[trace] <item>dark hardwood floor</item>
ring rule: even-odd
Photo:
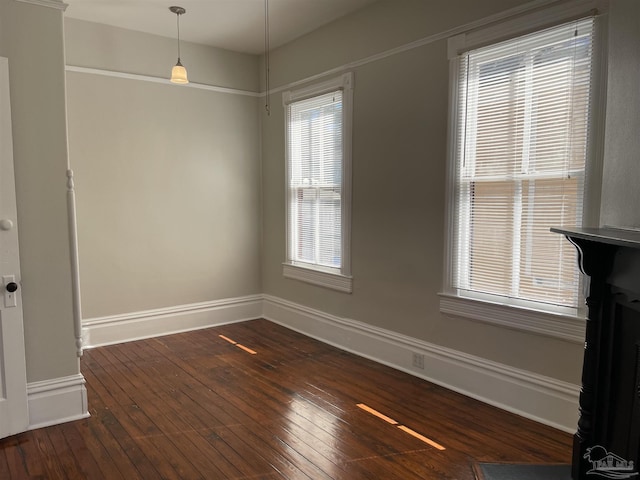
[[[403,480],[422,479],[474,480],[473,465],[478,462],[570,463],[571,436],[471,399],[384,366],[334,348],[264,320],[259,320],[204,330],[88,350],[82,359],[82,371],[86,378],[91,418],[33,431],[0,440],[0,479],[257,479],[264,480],[287,479]]]

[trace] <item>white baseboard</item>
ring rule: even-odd
[[[83,320],[83,333],[84,347],[89,348],[244,321],[262,317],[324,342],[411,374],[473,398],[570,433],[574,433],[577,423],[579,386],[433,344],[360,322],[335,316],[269,295],[254,295],[242,297]],[[413,367],[413,354],[424,355],[424,369]]]
[[[80,374],[30,383],[27,386],[27,391],[29,418],[29,430],[58,424],[89,417],[87,401],[87,392],[85,386],[85,378]]]
[[[262,313],[262,294],[212,301],[102,317],[83,320],[82,325],[83,348],[89,348],[154,337],[260,318]]]
[[[575,432],[578,418],[578,398],[580,387],[576,385],[502,364],[406,336],[357,321],[338,317],[272,296],[264,295],[263,317],[269,320],[324,342],[411,374],[481,401],[570,433]],[[412,366],[413,353],[424,355],[424,370]]]

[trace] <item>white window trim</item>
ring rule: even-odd
[[[584,343],[585,319],[574,315],[544,311],[518,306],[501,304],[442,293],[440,297],[440,309],[442,313],[476,320],[495,325],[552,337],[575,343]]]
[[[447,149],[447,168],[443,289],[440,295],[440,312],[505,327],[575,342],[583,342],[586,306],[581,306],[577,309],[548,308],[514,303],[507,304],[483,298],[479,295],[469,295],[453,287],[453,243],[456,220],[456,194],[455,190],[456,170],[455,154],[456,148],[458,108],[458,87],[459,73],[458,56],[463,52],[516,36],[567,22],[588,14],[596,8],[600,17],[608,11],[609,0],[581,0],[574,2],[553,6],[537,12],[527,14],[487,27],[451,37],[448,41],[448,56],[450,61],[449,88],[449,111]],[[594,62],[595,81],[593,87],[595,101],[593,110],[595,114],[590,143],[590,159],[586,169],[586,181],[584,189],[583,226],[590,226],[598,223],[600,190],[602,171],[602,150],[604,142],[604,123],[606,74],[606,21],[600,21],[595,25],[599,43]]]
[[[286,222],[286,260],[283,264],[283,276],[315,285],[347,293],[352,293],[351,258],[351,234],[352,146],[353,88],[353,72],[348,72],[337,77],[293,90],[283,92],[283,104],[285,108],[293,102],[320,95],[340,88],[343,92],[343,161],[342,170],[343,186],[341,200],[342,236],[342,269],[331,269],[316,265],[291,261],[288,217]],[[285,187],[285,199],[289,199],[289,172],[288,159],[285,163],[286,176]],[[287,118],[285,112],[285,145],[289,144]]]
[[[352,277],[325,270],[321,270],[320,267],[312,266],[302,266],[301,264],[283,263],[283,273],[284,277],[296,280],[347,293],[352,293]]]

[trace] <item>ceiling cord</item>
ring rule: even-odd
[[[270,56],[269,14],[269,0],[265,0],[265,11],[264,15],[265,21],[265,26],[264,30],[265,36],[265,52],[264,56],[265,68],[265,91],[266,89],[265,98],[266,96],[265,105],[265,109],[268,116],[270,116]]]

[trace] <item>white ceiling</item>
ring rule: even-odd
[[[264,52],[265,0],[65,0],[68,5],[65,16],[173,38],[177,35],[176,15],[169,11],[169,6],[175,5],[185,7],[186,13],[180,17],[180,40],[203,44],[241,52],[257,54]],[[351,12],[373,3],[378,0],[269,0],[270,46],[275,48]]]

